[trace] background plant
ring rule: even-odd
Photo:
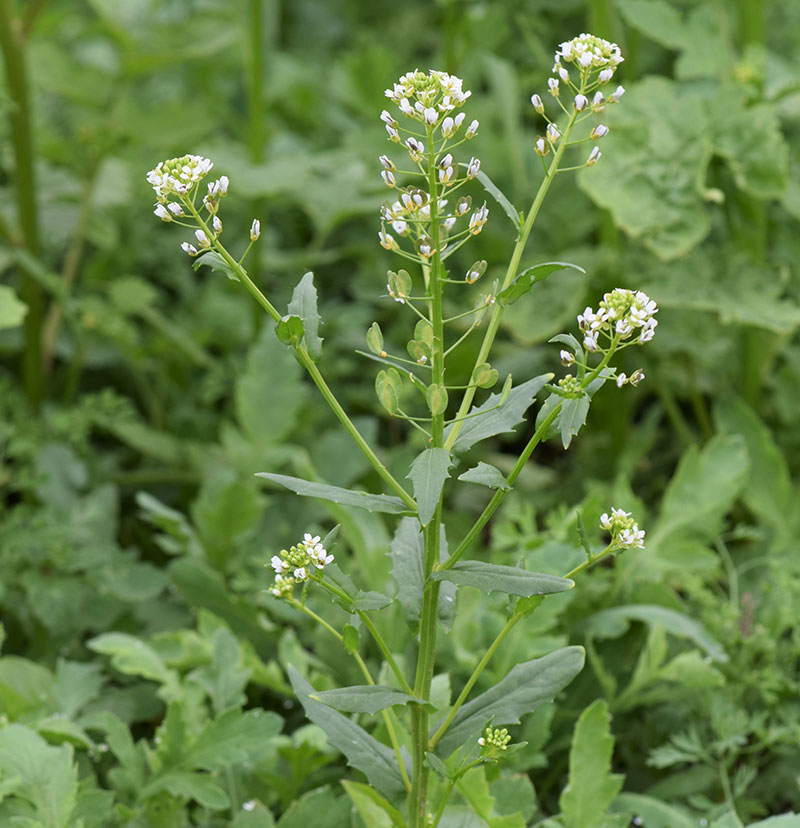
[[[602,213],[583,208],[572,183],[555,182],[528,265],[547,260],[576,261],[588,273],[562,271],[536,288],[554,312],[534,326],[519,302],[506,313],[493,365],[502,373],[541,374],[552,366],[552,346],[539,346],[627,273],[660,305],[660,335],[639,354],[648,380],[633,392],[600,394],[571,452],[549,449],[522,475],[481,544],[492,557],[521,549],[532,570],[574,543],[574,507],[591,527],[610,503],[629,504],[657,546],[613,588],[615,572],[598,569],[585,577],[582,602],[551,623],[539,611],[535,638],[545,646],[585,642],[590,618],[601,610],[646,603],[701,619],[730,657],[695,670],[659,670],[614,712],[615,770],[627,773],[626,792],[645,792],[696,817],[726,802],[717,764],[692,757],[662,769],[645,763],[648,754],[696,721],[705,739],[716,739],[699,698],[726,696],[746,720],[725,760],[732,775],[746,761],[758,776],[735,800],[742,821],[798,808],[791,710],[796,652],[789,607],[797,579],[791,544],[797,467],[794,250],[796,109],[795,14],[787,4],[625,3],[528,7],[447,3],[423,10],[414,2],[375,16],[361,4],[296,5],[282,10],[253,2],[187,11],[179,4],[126,4],[124,20],[108,4],[53,3],[28,17],[25,51],[40,245],[32,249],[19,232],[17,159],[8,118],[18,110],[6,85],[2,267],[6,286],[17,290],[25,273],[61,311],[42,407],[37,412],[21,389],[21,328],[7,328],[2,338],[2,550],[5,653],[55,669],[58,657],[98,666],[105,677],[99,703],[116,704],[139,738],[151,739],[164,710],[153,680],[121,675],[81,642],[113,627],[152,643],[161,632],[195,629],[194,610],[205,608],[256,649],[267,668],[247,685],[247,703],[277,710],[291,735],[303,719],[286,708],[281,665],[305,652],[304,670],[314,685],[344,683],[323,639],[309,629],[275,635],[262,590],[264,550],[292,544],[299,520],[290,498],[254,485],[250,474],[266,468],[337,484],[377,489],[362,460],[343,452],[345,439],[270,335],[258,337],[248,298],[217,274],[191,274],[170,230],[154,234],[141,175],[159,157],[195,147],[240,183],[225,230],[262,218],[262,240],[247,261],[286,305],[299,274],[312,267],[326,304],[326,371],[361,427],[375,427],[373,391],[361,385],[363,331],[377,318],[388,341],[403,342],[393,303],[374,304],[375,274],[385,271],[385,254],[373,241],[375,211],[387,193],[368,162],[386,149],[380,127],[367,128],[386,82],[414,65],[444,66],[485,91],[470,104],[481,125],[480,160],[512,202],[522,203],[541,167],[529,138],[538,119],[525,97],[545,84],[552,43],[588,28],[624,46],[624,105],[607,114],[614,138],[641,178]],[[517,774],[547,760],[549,771],[536,775],[539,815],[555,812],[567,774],[567,747],[577,714],[601,692],[591,663],[555,714],[544,708],[519,735],[535,747],[509,759]],[[277,817],[304,791],[334,819],[351,819],[340,788],[320,789],[342,775],[336,758],[305,728],[282,754],[281,793],[258,793]],[[377,515],[314,506],[308,529],[342,521],[339,545],[358,567],[389,578],[388,535]],[[651,631],[666,620],[628,614],[592,640],[599,662],[624,690]],[[499,632],[503,610],[469,608],[472,590],[460,591],[465,610],[447,640],[442,662],[460,687],[474,668],[473,652]],[[629,216],[663,215],[667,204],[690,215],[691,240],[668,249],[631,224]],[[515,233],[489,198],[492,216],[463,265],[497,260]],[[486,681],[541,653],[515,629]],[[670,625],[662,668],[677,656],[701,661],[709,653]],[[380,427],[381,454],[398,478],[410,463],[391,428]],[[508,472],[513,439],[492,442],[492,464]],[[654,509],[683,455],[668,516]],[[643,89],[652,109],[641,118],[636,91],[645,75],[664,82]],[[464,528],[480,506],[465,489],[458,502]],[[23,310],[3,290],[3,324],[17,323]],[[185,819],[202,820],[197,804],[180,796]],[[617,163],[608,151],[585,184]],[[497,804],[510,796],[507,782],[494,780]],[[284,390],[274,419],[263,401]],[[617,118],[654,125],[649,134],[613,120]],[[694,159],[678,177],[673,159]],[[465,344],[463,370],[476,354]]]

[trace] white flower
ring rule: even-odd
[[[599,124],[593,128],[591,132],[589,137],[594,140],[599,140],[609,133],[609,128],[603,124]]]
[[[283,559],[277,555],[273,555],[271,559],[271,565],[274,570],[277,574],[284,574],[290,570],[290,565]]]
[[[479,126],[478,120],[473,120],[469,125],[465,133],[465,139],[471,139],[476,134]]]
[[[163,203],[173,194],[183,195],[188,193],[194,186],[206,176],[214,165],[209,159],[194,155],[186,155],[181,157],[167,160],[159,163],[156,168],[147,173],[147,180],[153,187],[159,201]]]
[[[388,111],[384,109],[381,113],[380,118],[382,122],[388,126],[395,128],[397,127],[397,122],[393,117]]]
[[[467,179],[470,180],[474,179],[477,175],[480,169],[481,164],[479,159],[472,157],[468,165],[466,175]]]
[[[594,56],[592,52],[586,51],[579,55],[578,62],[583,68],[587,68],[591,66],[593,62]]]
[[[294,570],[293,575],[296,581],[301,582],[308,580],[308,576],[307,571],[305,567],[299,567]]]
[[[584,337],[584,347],[589,351],[593,352],[598,350],[598,335],[595,331],[590,333],[587,333]]]
[[[561,364],[568,367],[574,364],[576,360],[574,355],[569,351],[562,349],[560,352]]]
[[[644,542],[645,532],[640,529],[629,513],[621,509],[612,508],[610,517],[606,512],[600,517],[600,526],[612,535],[610,546],[644,548]]]
[[[541,98],[538,94],[533,94],[531,97],[531,103],[538,114],[543,114],[544,110],[544,106],[543,102]]]
[[[548,86],[551,93],[554,97],[558,97],[559,93],[559,81],[553,77],[548,80]]]
[[[592,166],[596,164],[600,158],[602,154],[598,147],[595,146],[592,150],[586,162],[587,166]]]
[[[397,248],[397,243],[390,234],[381,231],[378,233],[381,246],[388,250],[393,250]]]
[[[612,78],[614,71],[610,68],[606,68],[599,73],[598,78],[599,83],[607,83]]]
[[[215,234],[218,235],[222,233],[223,227],[222,223],[218,216],[215,215],[212,220],[212,228]]]
[[[620,373],[616,378],[616,384],[619,389],[627,382],[627,377],[625,373]]]
[[[549,145],[545,139],[539,136],[534,143],[534,149],[537,155],[542,156],[542,157],[548,153],[550,149]]]
[[[624,86],[619,85],[611,95],[609,95],[608,100],[610,102],[616,102],[622,97],[625,92]]]
[[[157,202],[154,212],[155,215],[163,221],[168,222],[172,221],[172,217],[169,211],[165,208],[163,204]]]
[[[580,112],[584,110],[588,104],[588,98],[582,94],[577,94],[574,99],[574,106],[576,110]]]
[[[425,146],[420,141],[413,137],[410,137],[404,142],[409,152],[410,157],[415,161],[420,161],[425,151]]]
[[[199,251],[191,244],[187,242],[183,242],[180,246],[182,250],[191,256],[197,256]]]
[[[254,219],[251,225],[250,232],[250,238],[252,242],[257,241],[260,236],[261,230],[260,226],[260,222],[258,219]]]
[[[596,109],[601,108],[605,101],[603,94],[598,90],[593,97],[592,104],[593,110],[598,110]]]
[[[218,179],[220,195],[224,197],[227,193],[229,184],[229,180],[228,177],[223,175]]]
[[[384,182],[388,187],[393,188],[396,186],[396,180],[394,174],[390,170],[386,170],[381,171],[381,176]]]
[[[439,116],[436,110],[430,107],[425,109],[423,113],[424,119],[426,124],[430,126],[435,126],[438,121]]]
[[[446,184],[451,182],[452,178],[455,173],[455,169],[452,165],[443,169],[439,169],[438,175],[440,183]]]
[[[460,129],[460,128],[463,123],[465,119],[465,113],[461,112],[463,113],[458,113],[455,117],[454,121],[456,130]]]
[[[174,216],[179,217],[183,217],[185,214],[182,207],[179,203],[175,202],[171,202],[167,204],[167,208]]]
[[[402,220],[394,220],[391,224],[392,228],[400,235],[406,235],[409,231],[409,227],[406,221]]]
[[[565,83],[569,81],[569,74],[566,68],[559,65],[557,71],[559,76],[561,80],[565,82]]]
[[[453,118],[448,116],[443,119],[441,126],[441,130],[443,138],[448,138],[452,136],[456,131],[455,122]]]
[[[395,171],[396,167],[392,160],[386,155],[379,156],[379,161],[386,171]]]
[[[457,220],[455,216],[450,216],[443,222],[443,226],[447,232],[451,231],[455,225]]]
[[[204,231],[200,229],[197,229],[194,234],[198,242],[202,248],[210,247],[210,241]]]
[[[556,61],[563,60],[567,62],[577,61],[584,69],[594,66],[600,66],[614,68],[624,60],[617,45],[601,38],[589,34],[583,33],[569,41],[561,43],[556,53]]]
[[[548,124],[546,132],[547,139],[551,144],[555,144],[560,137],[560,133],[553,123]]]
[[[488,209],[486,206],[486,202],[484,202],[481,208],[473,213],[469,222],[469,232],[473,235],[480,233],[488,218]]]
[[[389,136],[390,140],[396,143],[400,143],[400,138],[398,130],[394,128],[387,124],[386,126],[386,130]]]

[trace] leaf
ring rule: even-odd
[[[318,298],[316,289],[313,282],[313,273],[309,271],[302,278],[294,290],[292,298],[288,305],[289,313],[297,315],[302,320],[304,331],[304,343],[310,355],[315,361],[321,357],[323,339],[317,334],[320,323],[320,317],[318,311]]]
[[[206,251],[197,257],[192,265],[195,272],[202,266],[207,266],[213,271],[220,272],[226,275],[230,279],[234,281],[240,281],[238,276],[225,259],[221,255],[214,251]]]
[[[800,814],[790,813],[769,817],[756,823],[752,823],[746,828],[800,828]]]
[[[637,605],[633,604],[613,607],[588,616],[583,623],[590,636],[594,638],[617,638],[625,633],[631,621],[639,621],[652,625],[661,625],[670,634],[691,640],[694,644],[704,650],[711,659],[725,663],[729,659],[723,648],[705,629],[701,624],[688,616],[666,607],[645,604]]]
[[[364,824],[370,828],[406,828],[406,824],[400,812],[396,809],[379,794],[367,785],[343,779],[342,785],[364,821]]]
[[[277,824],[277,828],[351,828],[350,805],[346,797],[337,798],[333,793],[328,785],[308,792],[292,802],[283,814]]]
[[[4,285],[0,285],[0,330],[17,327],[22,324],[28,309],[26,305],[18,299],[12,288]]]
[[[610,720],[607,703],[604,699],[599,699],[583,711],[577,722],[572,741],[569,763],[569,780],[560,797],[559,804],[567,828],[591,828],[600,824],[603,814],[619,792],[625,776],[610,773],[614,741],[610,733]]]
[[[483,404],[472,409],[462,427],[452,447],[454,452],[466,451],[479,441],[505,432],[514,431],[516,426],[523,421],[523,416],[532,403],[539,390],[552,379],[553,374],[543,374],[523,383],[512,389],[505,400],[501,404],[502,394],[491,394]],[[445,431],[445,439],[453,427],[452,423]]]
[[[389,605],[393,601],[390,597],[374,591],[359,591],[356,595],[350,607],[351,611],[358,611],[379,610]]]
[[[581,427],[585,424],[591,400],[588,394],[576,399],[563,399],[560,413],[558,417],[558,426],[560,431],[563,449],[568,449],[573,437],[577,435]]]
[[[633,238],[639,238],[661,259],[668,260],[683,256],[703,240],[711,229],[711,218],[705,206],[704,183],[713,150],[707,114],[708,102],[695,95],[683,94],[679,86],[667,78],[649,77],[630,86],[625,96],[625,105],[609,109],[604,118],[610,129],[609,145],[600,164],[580,171],[578,178],[580,187],[600,206],[610,211],[616,224]]]
[[[643,825],[649,828],[697,828],[697,819],[676,806],[666,804],[660,800],[644,795],[628,793],[622,793],[617,797],[612,805],[612,810],[637,815],[641,820]]]
[[[448,570],[436,570],[429,576],[435,580],[446,580],[461,585],[474,586],[488,593],[496,591],[526,597],[537,595],[551,594],[566,591],[574,587],[574,581],[556,576],[531,572],[520,568],[477,561],[459,561]]]
[[[9,724],[0,731],[0,777],[17,779],[13,789],[14,795],[30,803],[42,828],[66,828],[73,823],[70,819],[76,802],[78,788],[77,765],[73,763],[73,751],[71,746],[65,745],[58,747],[50,746],[42,737],[21,724]]]
[[[516,665],[498,684],[461,707],[439,743],[437,752],[445,757],[475,734],[491,719],[494,725],[518,724],[521,716],[534,711],[538,707],[549,701],[572,680],[583,667],[585,655],[582,647],[574,646],[558,650],[546,656]]]
[[[276,325],[275,332],[278,339],[281,343],[288,346],[297,347],[301,345],[305,332],[303,321],[298,315],[286,315],[279,320]]]
[[[497,295],[498,299],[509,305],[515,302],[531,290],[534,284],[545,279],[554,272],[564,269],[571,268],[585,275],[585,270],[580,266],[566,262],[548,262],[535,265],[526,269],[515,277],[511,285]]]
[[[340,711],[346,712],[374,714],[393,705],[403,705],[413,702],[424,704],[422,700],[390,687],[378,685],[357,685],[313,693],[312,698]]]
[[[176,672],[168,668],[154,649],[140,639],[125,633],[109,632],[91,639],[87,645],[90,649],[111,657],[111,662],[114,668],[127,675],[136,675],[161,684],[169,698],[178,698],[181,694],[179,678]]]
[[[413,462],[407,478],[412,481],[415,496],[418,506],[419,520],[422,526],[427,526],[432,519],[439,501],[445,480],[450,476],[448,470],[453,461],[450,453],[443,448],[435,447],[424,450]]]
[[[204,807],[214,810],[222,810],[230,807],[230,799],[222,787],[209,775],[182,771],[170,771],[147,785],[143,791],[143,795],[151,796],[160,791],[166,791],[176,797],[194,800]]]
[[[403,501],[396,497],[379,494],[371,494],[304,480],[299,478],[285,475],[269,473],[257,473],[257,476],[271,481],[302,496],[314,497],[346,505],[357,506],[372,512],[383,512],[393,514],[399,514],[409,511]]]
[[[501,206],[517,230],[522,227],[522,222],[520,213],[509,200],[481,169],[476,176],[484,188]]]
[[[701,452],[693,445],[684,453],[663,497],[658,522],[649,534],[648,546],[652,551],[674,533],[690,530],[707,537],[713,536],[717,531],[721,520],[741,491],[748,473],[749,459],[744,438],[739,435],[717,435],[708,442]]]
[[[680,50],[686,42],[686,31],[679,12],[662,0],[617,0],[617,7],[627,23],[640,31],[647,37],[671,49]]]
[[[289,664],[288,673],[293,688],[309,719],[324,730],[331,745],[342,752],[351,766],[363,772],[371,784],[391,800],[399,800],[405,792],[401,775],[392,750],[380,743],[350,719],[322,703],[315,701],[312,697],[315,693],[314,689],[293,666]]]
[[[490,488],[506,491],[510,491],[512,487],[508,482],[503,474],[494,466],[480,461],[477,465],[461,474],[457,479],[463,481],[486,486]]]
[[[257,446],[269,446],[281,444],[289,433],[296,428],[296,419],[305,405],[309,391],[302,379],[302,370],[292,353],[282,346],[273,334],[274,326],[267,322],[258,338],[249,350],[244,373],[237,378],[235,390],[235,404],[237,420],[245,434]]]

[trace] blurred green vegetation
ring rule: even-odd
[[[496,681],[515,663],[570,642],[588,646],[588,665],[555,708],[548,704],[518,728],[529,747],[481,785],[517,804],[531,825],[557,812],[574,724],[583,708],[603,696],[613,714],[614,770],[627,776],[619,807],[650,814],[646,826],[709,823],[734,809],[743,823],[800,808],[800,736],[798,503],[800,379],[800,183],[800,5],[758,0],[447,0],[368,4],[354,0],[84,0],[0,0],[0,35],[5,71],[0,96],[0,602],[5,635],[0,663],[0,823],[27,826],[272,826],[359,826],[339,785],[346,767],[294,700],[284,672],[290,662],[319,689],[356,682],[350,666],[316,631],[265,592],[269,556],[305,531],[343,524],[336,556],[364,586],[393,592],[384,518],[274,492],[253,476],[265,470],[381,489],[245,292],[218,273],[191,270],[175,228],[155,220],[145,173],[164,158],[191,152],[208,156],[231,181],[224,232],[244,244],[253,215],[261,219],[262,238],[248,259],[252,276],[282,309],[305,270],[314,270],[324,325],[326,376],[400,480],[420,446],[381,416],[372,388],[373,367],[356,354],[373,319],[398,344],[409,335],[383,290],[389,258],[377,243],[378,209],[386,194],[378,172],[387,137],[378,118],[386,86],[414,66],[446,69],[464,78],[480,128],[473,145],[485,171],[516,205],[527,207],[542,174],[532,143],[542,126],[527,100],[545,89],[555,44],[585,30],[617,41],[627,58],[618,75],[627,95],[611,112],[600,164],[555,181],[523,264],[566,259],[587,270],[559,272],[508,311],[494,365],[522,380],[553,368],[558,347],[546,343],[604,291],[619,286],[644,289],[661,307],[657,337],[625,370],[645,369],[643,385],[596,396],[588,422],[568,454],[549,442],[519,481],[485,539],[485,557],[559,574],[576,549],[575,509],[590,527],[611,503],[635,510],[649,547],[589,574],[579,594],[560,596],[509,637],[486,677]],[[505,620],[505,606],[462,588],[457,619],[442,647],[442,695],[460,686]],[[487,280],[503,268],[515,230],[490,197],[491,220],[454,267],[487,259]],[[485,503],[482,489],[460,500],[450,530],[458,537]],[[380,623],[391,646],[413,652],[397,608]],[[513,462],[513,443],[497,440],[490,459],[503,470]],[[464,347],[465,372],[476,355]]]

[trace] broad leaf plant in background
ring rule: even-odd
[[[366,335],[370,356],[382,365],[375,382],[377,397],[388,414],[409,424],[422,447],[406,474],[412,493],[382,462],[341,405],[317,365],[323,352],[316,292],[310,272],[299,283],[283,316],[247,273],[243,261],[262,230],[258,218],[250,226],[250,244],[237,259],[223,241],[222,203],[234,186],[225,175],[210,181],[210,159],[192,154],[162,162],[147,175],[157,196],[156,217],[192,230],[195,240],[180,245],[188,255],[240,282],[271,317],[277,338],[291,350],[391,493],[367,493],[266,471],[259,476],[298,494],[398,516],[392,550],[393,571],[399,588],[394,597],[370,589],[369,573],[353,573],[331,553],[337,529],[323,538],[306,533],[294,546],[271,557],[273,596],[315,620],[357,663],[365,683],[318,692],[290,665],[289,678],[306,713],[371,784],[345,783],[351,799],[367,823],[423,828],[461,824],[462,808],[450,805],[451,795],[470,770],[524,748],[506,729],[556,696],[584,666],[584,651],[570,646],[517,665],[483,694],[472,691],[510,630],[536,612],[545,598],[574,588],[576,576],[596,562],[629,548],[643,548],[644,535],[628,511],[615,507],[601,517],[601,526],[611,537],[602,548],[593,548],[580,525],[586,560],[556,576],[465,557],[513,485],[539,443],[556,434],[566,449],[585,421],[592,396],[606,383],[637,385],[645,375],[638,369],[628,376],[614,366],[620,351],[650,341],[656,328],[656,304],[643,292],[616,288],[577,317],[581,340],[568,333],[556,336],[562,363],[573,370],[555,382],[552,372],[515,384],[509,373],[499,391],[475,404],[477,394],[498,384],[499,376],[489,359],[505,308],[533,292],[536,283],[571,265],[554,261],[522,269],[520,261],[550,186],[559,173],[596,165],[602,155],[597,144],[610,130],[595,117],[620,100],[625,88],[609,86],[623,58],[617,45],[585,33],[559,45],[546,97],[552,100],[552,119],[540,94],[530,101],[546,122],[545,134],[534,141],[543,169],[543,180],[527,212],[518,212],[482,171],[479,158],[464,153],[478,133],[479,123],[463,111],[471,95],[458,77],[438,71],[406,73],[385,94],[397,109],[380,113],[390,141],[404,151],[380,156],[381,177],[393,196],[381,209],[380,245],[410,267],[388,271],[387,294],[413,316],[413,334],[403,355],[396,353],[375,322]],[[452,612],[458,586],[509,595],[508,619],[451,705],[434,703],[438,627]],[[470,289],[486,271],[487,261],[476,261],[462,276],[447,267],[452,254],[481,232],[489,217],[487,203],[473,204],[467,185],[478,178],[518,229],[504,277],[470,297]],[[508,475],[483,460],[468,469],[463,456],[477,443],[518,426],[542,390],[548,393],[539,409],[533,434]],[[494,491],[482,513],[451,549],[446,483],[456,475],[461,484],[480,485]],[[375,617],[395,602],[401,603],[416,643],[416,666],[405,670],[381,633]],[[466,377],[449,370],[448,359],[470,336],[482,338],[474,366]],[[564,825],[581,825],[582,793],[567,789],[561,799]],[[360,654],[362,637],[370,637],[384,659],[385,675],[375,677]],[[381,714],[385,743],[344,714]],[[333,614],[318,597],[323,594],[346,615]],[[582,152],[583,162],[565,167],[564,159]]]

